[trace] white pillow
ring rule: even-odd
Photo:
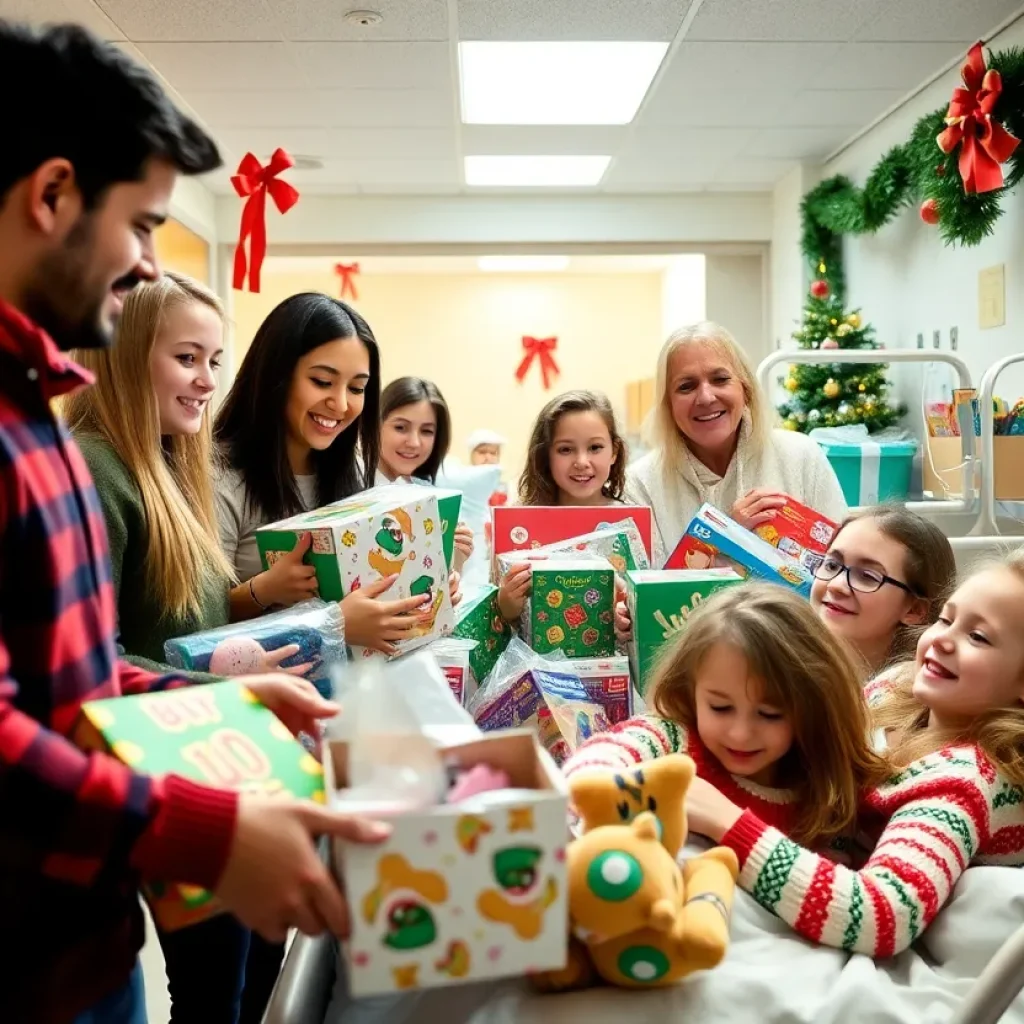
[[[462,491],[463,497],[460,518],[474,533],[474,552],[463,568],[463,584],[486,584],[489,578],[490,556],[485,536],[485,528],[490,521],[490,498],[499,488],[502,467],[494,465],[468,466],[449,459],[444,462],[438,475],[437,486]]]

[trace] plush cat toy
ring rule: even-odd
[[[580,815],[583,833],[567,850],[570,916],[573,932],[566,969],[542,973],[532,979],[541,991],[561,991],[588,986],[598,977],[619,987],[644,988],[673,984],[695,971],[716,966],[724,957],[729,941],[729,917],[739,864],[733,851],[718,847],[677,864],[676,858],[686,835],[685,792],[696,770],[692,761],[683,755],[671,755],[619,773],[595,773],[578,776],[570,782],[571,799]]]

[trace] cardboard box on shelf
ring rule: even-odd
[[[482,763],[507,772],[514,788],[507,803],[493,803],[470,812],[458,804],[442,804],[392,817],[393,833],[380,845],[362,846],[332,840],[332,865],[347,894],[352,912],[352,934],[345,946],[351,995],[360,997],[452,985],[564,967],[567,954],[568,925],[565,850],[567,835],[567,793],[564,778],[530,732],[517,730],[496,733],[444,750],[445,762],[466,769]],[[347,784],[347,747],[332,741],[325,748],[325,776],[329,795]]]
[[[938,500],[960,498],[963,491],[963,465],[962,437],[929,437],[922,458],[923,487]],[[1024,436],[994,436],[994,476],[995,498],[1001,501],[1024,501]],[[975,454],[980,454],[980,439],[974,438],[973,442]]]
[[[102,749],[132,768],[153,775],[173,773],[216,786],[271,795],[289,795],[303,799],[324,800],[323,768],[266,706],[262,705],[239,681],[229,681],[84,703],[74,738],[83,749]],[[147,898],[156,921],[163,930],[170,931],[210,918],[222,909],[211,893],[194,886],[175,884],[147,885]]]
[[[348,500],[305,513],[258,529],[255,537],[266,568],[294,547],[301,533],[310,532],[313,544],[305,559],[315,568],[321,599],[340,600],[354,590],[393,574],[399,577],[384,599],[391,600],[417,595],[427,595],[426,618],[416,636],[397,644],[403,654],[452,632],[454,624],[438,499],[428,491],[405,484],[366,491]],[[353,646],[354,657],[369,657],[375,652]]]
[[[730,568],[699,570],[635,571],[626,574],[626,598],[633,624],[633,635],[630,645],[630,659],[637,690],[641,697],[646,698],[656,657],[660,649],[686,626],[689,616],[717,590],[742,582],[742,577]]]

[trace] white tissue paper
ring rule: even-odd
[[[334,805],[351,813],[382,815],[400,813],[440,804],[448,788],[447,770],[438,748],[471,741],[483,735],[464,708],[455,700],[445,676],[434,657],[426,652],[419,652],[391,662],[369,661],[351,664],[335,675],[335,695],[343,710],[328,724],[327,739],[346,743],[348,754],[347,788],[330,795]]]

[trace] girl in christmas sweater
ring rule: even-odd
[[[826,849],[854,833],[860,795],[889,776],[887,760],[872,750],[860,679],[844,643],[839,645],[807,603],[794,593],[764,582],[720,590],[690,620],[687,628],[663,652],[653,682],[652,713],[634,718],[586,742],[564,767],[567,775],[594,770],[618,770],[671,753],[685,753],[695,761],[699,778],[763,820],[808,845]]]
[[[915,660],[870,684],[867,693],[879,739],[902,770],[866,794],[861,811],[861,827],[875,842],[873,852],[859,872],[835,865],[788,838],[756,809],[736,801],[733,794],[698,781],[687,796],[691,828],[737,851],[741,864],[740,884],[759,902],[811,940],[880,958],[898,954],[919,937],[948,899],[962,872],[971,864],[1024,866],[1024,613],[1024,549],[1004,561],[980,570],[954,591],[937,620],[919,639]]]

